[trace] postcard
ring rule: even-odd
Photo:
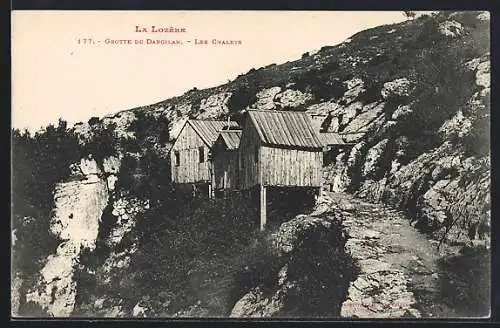
[[[489,318],[491,285],[490,14],[484,11],[38,11],[12,10],[12,159],[11,318],[122,318],[317,319],[341,320],[374,319]]]

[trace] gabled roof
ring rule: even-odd
[[[338,133],[330,132],[323,132],[319,134],[325,146],[334,145],[343,145],[347,144],[345,142]]]
[[[225,144],[227,149],[230,150],[234,150],[238,148],[239,146],[240,141],[242,132],[241,130],[222,130],[221,132],[220,130],[219,140],[223,141]]]
[[[202,120],[190,119],[185,123],[191,125],[195,131],[203,140],[211,148],[218,136],[220,131],[229,124],[230,127],[237,127],[238,125],[236,122],[232,121],[203,120]]]
[[[258,110],[248,110],[247,113],[257,130],[262,142],[266,144],[287,147],[312,148],[323,148],[323,142],[313,126],[310,118],[308,114],[304,112],[292,111]]]

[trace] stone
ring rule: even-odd
[[[490,15],[489,11],[483,11],[479,14],[478,14],[476,18],[481,21],[489,21],[490,19]]]
[[[368,318],[372,316],[373,312],[369,310],[368,309],[357,302],[349,301],[350,300],[343,302],[341,309],[341,314],[340,312],[341,317],[351,317],[364,318]]]
[[[279,279],[278,280],[278,285],[280,285],[280,286],[284,284],[287,278],[288,265],[284,265],[280,270],[278,274]]]
[[[351,283],[348,289],[348,298],[353,301],[361,299],[364,296],[363,291],[355,287],[354,284]]]
[[[271,299],[265,298],[260,290],[260,288],[256,287],[236,302],[229,316],[230,317],[270,317],[280,311],[283,305],[282,303],[275,299]]]
[[[371,287],[371,284],[365,279],[361,277],[359,277],[351,284],[354,284],[352,285],[358,289],[358,290],[362,291],[366,289]]]
[[[101,298],[97,299],[94,303],[94,307],[98,309],[102,309],[105,299],[104,298]]]
[[[465,117],[460,109],[452,118],[444,122],[442,126],[440,127],[439,132],[442,133],[445,138],[448,138],[454,136],[462,137],[466,135],[471,131],[472,127],[472,123],[470,119]]]
[[[407,311],[409,315],[414,317],[417,318],[421,318],[422,315],[421,314],[417,309],[411,308],[412,309],[407,309]]]
[[[389,313],[388,317],[391,318],[399,318],[405,316],[406,312],[406,310],[391,310]]]
[[[125,314],[121,306],[114,306],[112,307],[106,311],[105,310],[104,316],[107,317],[111,318],[124,317]]]
[[[468,61],[464,64],[466,68],[470,70],[475,71],[477,67],[481,61],[481,58],[478,57]]]
[[[395,97],[408,97],[414,89],[414,83],[404,77],[405,78],[400,78],[384,83],[383,87],[381,91],[381,94],[384,99],[387,99]]]
[[[221,117],[229,112],[228,103],[231,93],[225,92],[222,93],[214,94],[205,99],[200,100],[200,109],[199,107],[200,114],[196,117],[201,119],[214,118]]]
[[[313,99],[312,94],[308,93],[304,93],[299,90],[287,89],[282,92],[276,95],[274,99],[280,106],[280,108],[295,108],[305,104],[309,101]]]
[[[355,210],[355,206],[351,203],[348,201],[343,199],[337,204],[341,210],[349,212],[353,212]]]
[[[462,25],[458,22],[454,20],[448,20],[443,22],[438,25],[438,32],[448,37],[456,37],[462,35],[464,29]]]
[[[347,103],[350,103],[356,99],[366,90],[365,85],[362,79],[360,78],[354,78],[344,82],[345,85],[347,90],[344,94],[342,99]]]
[[[98,166],[96,161],[93,158],[89,157],[87,158],[82,158],[80,162],[80,169],[84,176],[92,175],[96,175],[101,174],[101,171]]]
[[[384,103],[380,103],[373,107],[370,106],[366,111],[363,110],[361,114],[357,115],[354,119],[352,119],[342,132],[345,133],[363,132],[369,129],[371,123],[373,125],[376,118],[380,118],[383,117]]]
[[[316,205],[314,210],[309,214],[312,216],[318,216],[326,213],[330,211],[331,211],[331,207],[329,204],[321,203],[317,205]]]
[[[393,120],[397,120],[408,115],[408,114],[412,113],[413,110],[412,109],[409,105],[399,105],[396,110],[395,110],[391,116],[391,117]]]
[[[121,163],[120,158],[119,158],[115,156],[111,156],[103,159],[103,168],[105,173],[113,174],[117,174],[119,171]]]
[[[391,168],[389,173],[391,174],[395,174],[395,173],[401,166],[401,165],[397,159],[394,159],[391,163]]]
[[[111,124],[116,124],[116,127],[114,131],[117,137],[122,138],[134,138],[134,133],[128,130],[129,127],[136,119],[135,113],[131,111],[124,111],[117,114],[108,115],[103,117],[102,121],[103,127],[107,127]]]
[[[406,309],[411,307],[412,305],[416,303],[412,293],[409,292],[405,292],[400,294],[398,298],[394,301],[392,307],[395,308]]]
[[[297,246],[298,241],[298,236],[303,234],[309,231],[313,231],[319,229],[325,229],[325,227],[329,227],[329,221],[332,219],[325,218],[321,218],[305,215],[299,215],[293,219],[282,224],[277,232],[272,235],[272,242],[279,255],[282,256],[289,253]]]
[[[275,96],[279,93],[281,92],[281,88],[277,86],[270,88],[261,90],[257,94],[256,93],[257,101],[253,106],[254,108],[261,109],[266,109],[268,110],[277,108],[276,107],[275,100]]]
[[[382,155],[386,148],[389,139],[383,139],[371,148],[368,151],[365,158],[365,163],[362,170],[363,176],[367,177],[375,172],[378,164],[382,156]]]
[[[368,298],[364,298],[361,300],[361,304],[364,306],[368,306],[372,305],[373,301],[374,302],[372,297],[366,297]]]
[[[476,76],[476,84],[484,88],[490,88],[491,80],[490,72],[491,66],[489,59],[488,61],[481,62],[477,67]]]
[[[386,262],[381,261],[374,259],[365,259],[360,261],[360,264],[362,272],[367,273],[371,273],[381,271],[386,271],[390,269],[390,264]]]
[[[358,101],[350,104],[346,107],[341,110],[339,114],[341,114],[342,119],[340,123],[341,125],[345,125],[349,123],[353,118],[357,116],[358,112],[363,108],[363,103]]]

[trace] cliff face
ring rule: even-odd
[[[387,112],[388,100],[372,105],[358,105],[360,113],[354,115],[342,131],[352,131],[367,130],[352,149],[338,153],[336,163],[327,168],[325,174],[326,182],[332,185],[335,190],[348,190],[363,198],[377,202],[381,201],[407,209],[412,221],[418,226],[432,233],[436,239],[448,239],[455,242],[488,242],[488,236],[490,217],[490,161],[488,153],[476,154],[484,145],[477,143],[469,144],[471,135],[478,133],[480,121],[489,118],[488,98],[490,91],[489,82],[489,55],[463,62],[461,69],[472,74],[473,80],[460,83],[469,83],[470,93],[464,97],[465,103],[455,105],[441,125],[436,125],[435,136],[428,134],[425,138],[436,138],[435,145],[420,152],[414,152],[412,148],[420,138],[424,138],[404,128],[404,115],[412,115],[419,100],[409,100],[409,103],[399,104],[392,114]],[[407,93],[408,79],[399,79],[383,84],[382,93],[386,95],[393,91],[403,95]],[[343,115],[350,115],[350,107],[335,111]],[[426,124],[434,119],[430,117],[414,123]],[[434,104],[436,111],[448,104]],[[489,143],[489,139],[485,138],[481,142]],[[483,127],[488,135],[488,127]]]
[[[54,194],[55,204],[54,212],[51,222],[51,233],[59,237],[62,241],[57,248],[56,253],[48,257],[38,279],[32,289],[26,294],[26,303],[32,303],[44,310],[49,316],[69,316],[72,312],[75,304],[76,288],[76,282],[74,278],[74,266],[78,263],[80,254],[83,249],[95,250],[95,243],[99,229],[102,212],[107,205],[109,194],[106,180],[102,178],[102,173],[94,160],[82,159],[81,164],[73,166],[75,170],[69,181],[58,183]]]

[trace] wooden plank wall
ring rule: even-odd
[[[260,147],[261,142],[258,133],[250,120],[246,120],[244,124],[239,149],[239,158],[240,164],[238,168],[240,176],[240,181],[241,189],[248,189],[256,185],[260,184],[260,173],[259,169],[260,155],[259,151],[259,162],[255,162],[254,156],[255,152],[255,147]]]
[[[209,182],[211,178],[210,169],[211,164],[208,160],[208,154],[210,150],[199,136],[189,124],[186,124],[172,148],[171,154],[172,180],[175,183],[186,183]],[[199,147],[204,147],[205,162],[201,163],[199,161]],[[178,151],[180,156],[180,166],[175,166],[175,151]]]
[[[227,164],[226,155],[225,151],[218,149],[214,156],[213,162],[214,166],[214,189],[218,190],[224,188],[224,171]]]
[[[235,189],[239,187],[237,182],[239,172],[238,169],[238,150],[220,151],[219,151],[214,159],[215,189]]]
[[[319,187],[322,183],[322,169],[323,155],[322,151],[309,151],[292,149],[288,149],[265,146],[261,148],[261,159],[262,181],[264,185],[273,186],[298,186]]]

